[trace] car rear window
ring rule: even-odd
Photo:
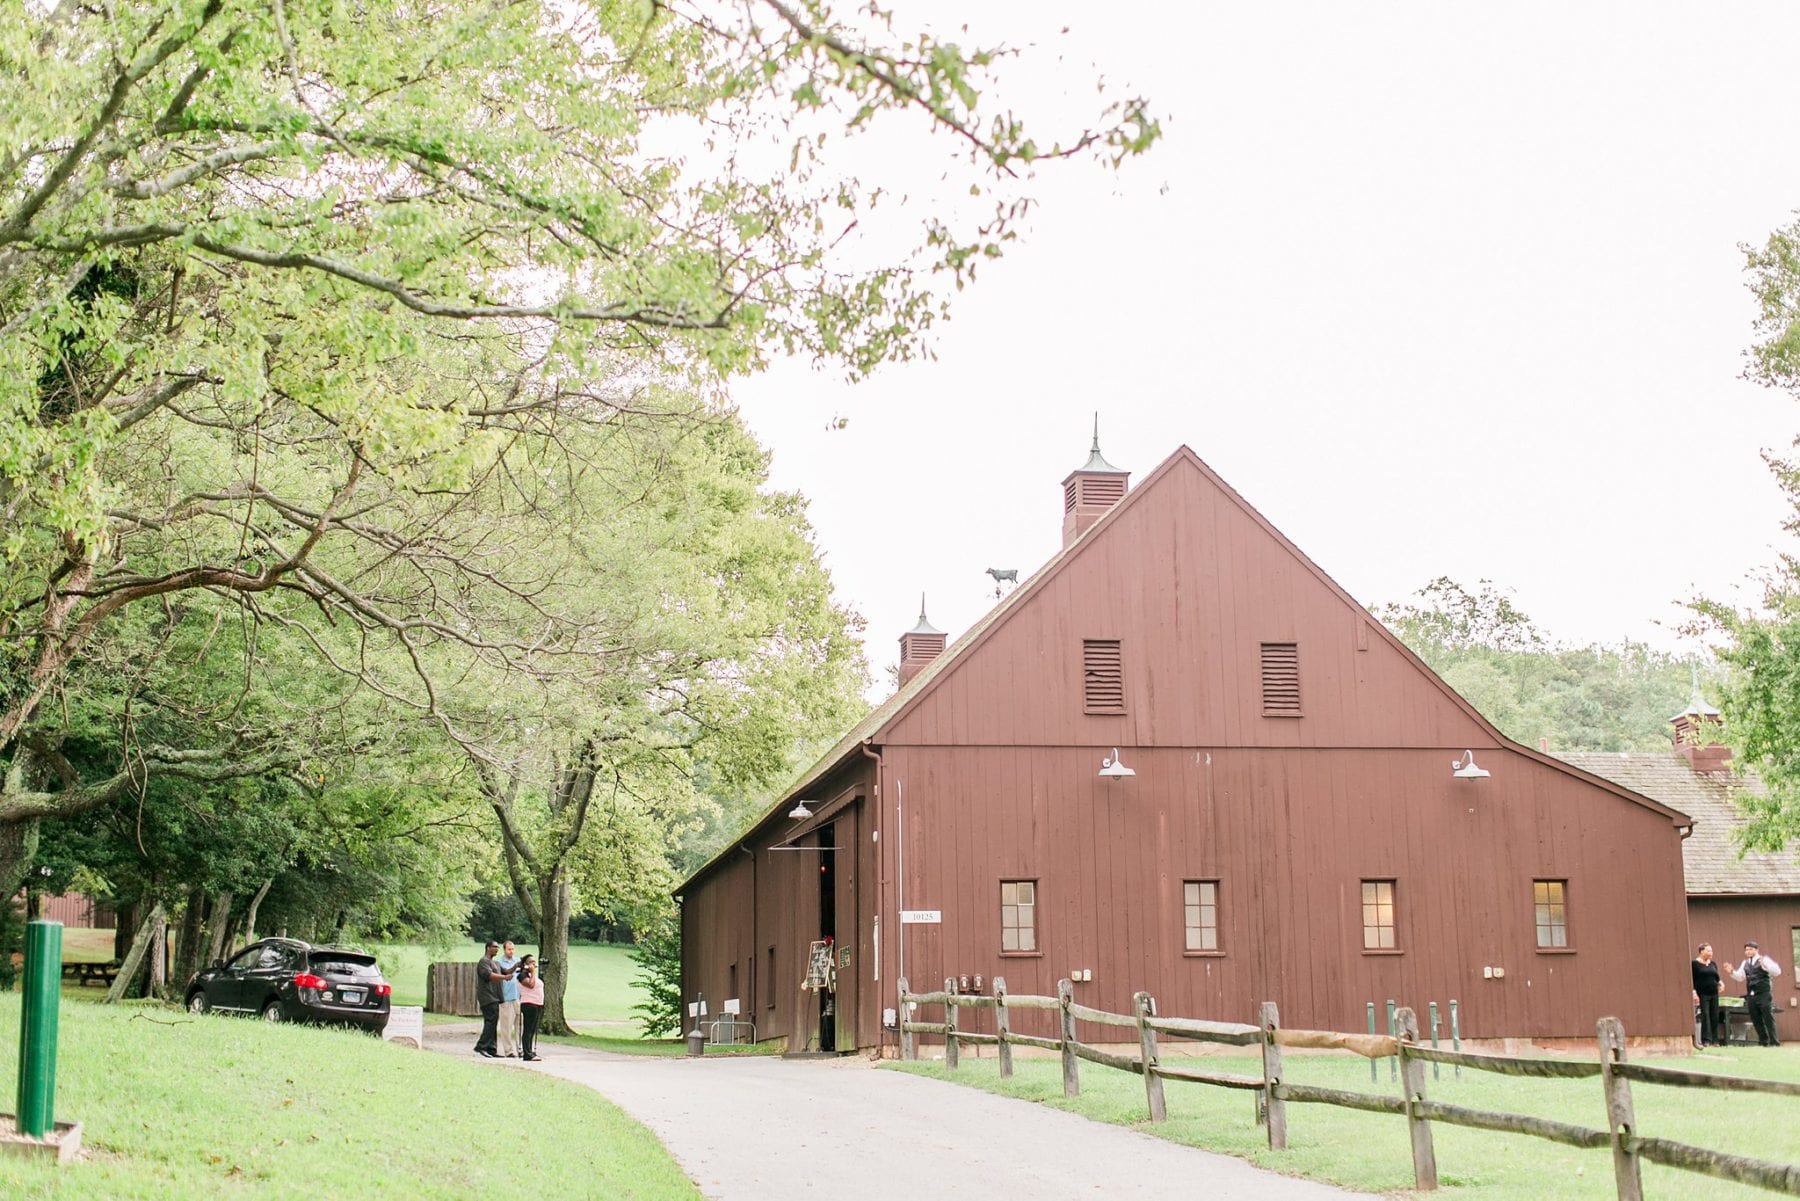
[[[379,979],[381,974],[372,956],[349,953],[323,953],[315,952],[311,957],[312,970],[318,973],[358,978]]]

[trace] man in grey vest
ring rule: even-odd
[[[1761,953],[1757,943],[1752,941],[1745,944],[1743,962],[1731,971],[1732,979],[1746,984],[1747,996],[1746,1005],[1758,1037],[1759,1044],[1766,1047],[1779,1046],[1775,1030],[1772,1000],[1772,980],[1780,975],[1781,969],[1773,959]]]

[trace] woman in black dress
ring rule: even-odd
[[[1715,962],[1711,944],[1701,944],[1691,965],[1694,1002],[1699,1006],[1700,1016],[1701,1045],[1723,1045],[1725,1033],[1721,1028],[1719,998],[1721,985],[1719,968]]]

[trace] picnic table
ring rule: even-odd
[[[122,965],[120,961],[115,960],[107,962],[65,962],[62,966],[62,974],[65,979],[72,979],[80,986],[84,986],[91,982],[96,982],[105,987],[111,985]]]

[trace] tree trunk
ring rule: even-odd
[[[244,927],[244,939],[247,944],[257,940],[257,924],[260,907],[269,892],[273,882],[273,876],[263,881],[255,894],[246,912]]]
[[[546,1033],[565,1035],[576,1033],[568,1023],[564,1010],[569,954],[570,889],[559,873],[552,879],[541,884],[539,897],[538,958],[545,991],[545,1001],[539,1029]]]
[[[201,961],[203,933],[204,901],[201,895],[190,889],[183,906],[183,915],[176,946],[174,978],[178,986],[184,988],[203,966]]]
[[[234,894],[228,890],[219,894],[214,902],[208,922],[209,940],[208,963],[221,959],[225,956],[227,949],[228,924]]]
[[[149,960],[149,974],[146,995],[159,999],[167,999],[168,993],[166,937],[167,939],[167,923],[166,914],[159,905],[153,919],[147,956]]]
[[[39,831],[39,819],[33,818],[28,820],[0,822],[0,897],[11,897],[18,891],[24,880],[27,867],[37,850]]]
[[[164,920],[165,914],[162,904],[157,902],[139,926],[123,964],[107,993],[104,1003],[113,1004],[122,999],[142,968],[153,930],[157,922]]]
[[[136,929],[142,907],[141,901],[128,904],[122,904],[116,907],[113,953],[112,958],[122,962],[129,950],[131,934]]]

